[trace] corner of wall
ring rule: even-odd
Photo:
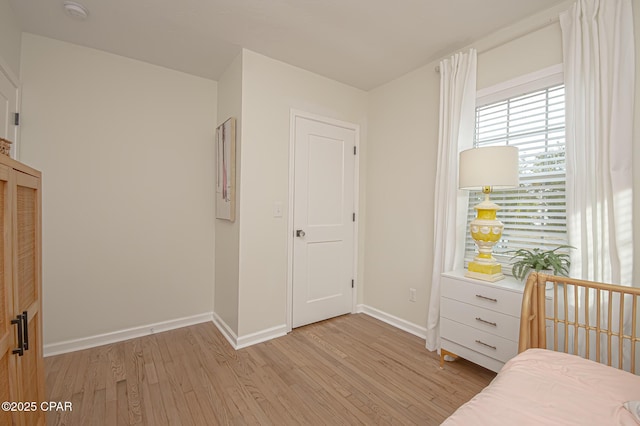
[[[218,83],[217,114],[216,123],[220,124],[230,117],[236,117],[236,217],[234,222],[215,219],[214,280],[214,321],[232,345],[236,348],[239,318],[239,282],[240,278],[239,237],[242,208],[241,198],[242,194],[241,186],[242,128],[242,60],[243,56],[241,51],[225,71]]]

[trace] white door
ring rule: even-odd
[[[17,88],[5,74],[0,66],[0,138],[3,138],[12,142],[11,149],[11,157],[16,159],[16,149],[18,132],[18,128],[15,124],[15,114],[17,111]]]
[[[295,116],[294,146],[295,160],[294,168],[293,257],[293,290],[292,325],[296,327],[351,312],[353,303],[354,253],[354,232],[355,228],[354,207],[354,182],[356,130],[303,117]]]

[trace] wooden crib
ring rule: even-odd
[[[531,348],[544,348],[576,355],[638,374],[639,336],[639,312],[640,288],[606,284],[538,273],[531,273],[527,280],[522,301],[519,353]]]

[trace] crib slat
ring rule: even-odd
[[[579,304],[580,306],[579,299],[579,295],[578,286],[573,285],[574,293],[574,301],[575,299],[574,308],[574,324],[573,328],[574,332],[573,354],[579,354],[579,346],[578,342],[579,332]]]
[[[612,320],[612,307],[613,303],[612,298],[612,292],[608,290],[608,309],[607,316],[608,314],[607,328],[608,326],[607,333],[607,365],[612,366],[612,354],[611,350],[612,340],[612,326],[611,328]]]
[[[564,353],[568,353],[568,341],[569,336],[568,329],[568,302],[567,304],[568,296],[568,292],[566,282],[563,287],[563,291],[564,297],[563,301],[564,315],[563,321],[564,323]]]
[[[630,347],[631,345],[631,364],[630,371],[635,374],[636,372],[635,364],[636,354],[635,356],[637,341],[633,338],[637,336],[637,311],[638,301],[640,297],[636,296],[632,296],[632,329]]]
[[[601,328],[601,320],[602,322],[601,313],[601,289],[596,289],[597,293],[597,300],[596,307],[597,305],[596,322],[597,326],[596,327],[596,361],[601,363],[601,345],[600,345],[602,329]]]
[[[558,286],[554,286],[554,314],[553,318],[554,330],[554,346],[553,350],[558,352],[558,315],[559,311],[558,304]]]
[[[590,360],[590,328],[591,330],[589,311],[590,304],[589,303],[589,298],[590,290],[586,288],[585,293],[585,322],[586,326],[585,333],[585,341],[586,345],[585,358]]]
[[[625,292],[620,295],[620,311],[618,329],[618,345],[619,347],[618,352],[618,368],[623,368],[623,354],[624,332],[624,306]]]

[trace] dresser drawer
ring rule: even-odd
[[[519,338],[519,332],[520,322],[519,318],[484,308],[443,297],[441,300],[441,317],[449,319],[504,338],[511,341],[517,342]]]
[[[499,312],[516,317],[520,316],[522,296],[522,292],[510,291],[493,284],[478,284],[464,280],[459,280],[444,276],[443,275],[441,285],[441,296],[447,298],[457,300],[472,305]]]
[[[513,357],[517,354],[517,343],[503,338],[451,320],[446,318],[441,318],[441,333],[443,337],[456,343],[500,361],[505,362]],[[446,349],[446,342],[443,341],[442,347]]]

